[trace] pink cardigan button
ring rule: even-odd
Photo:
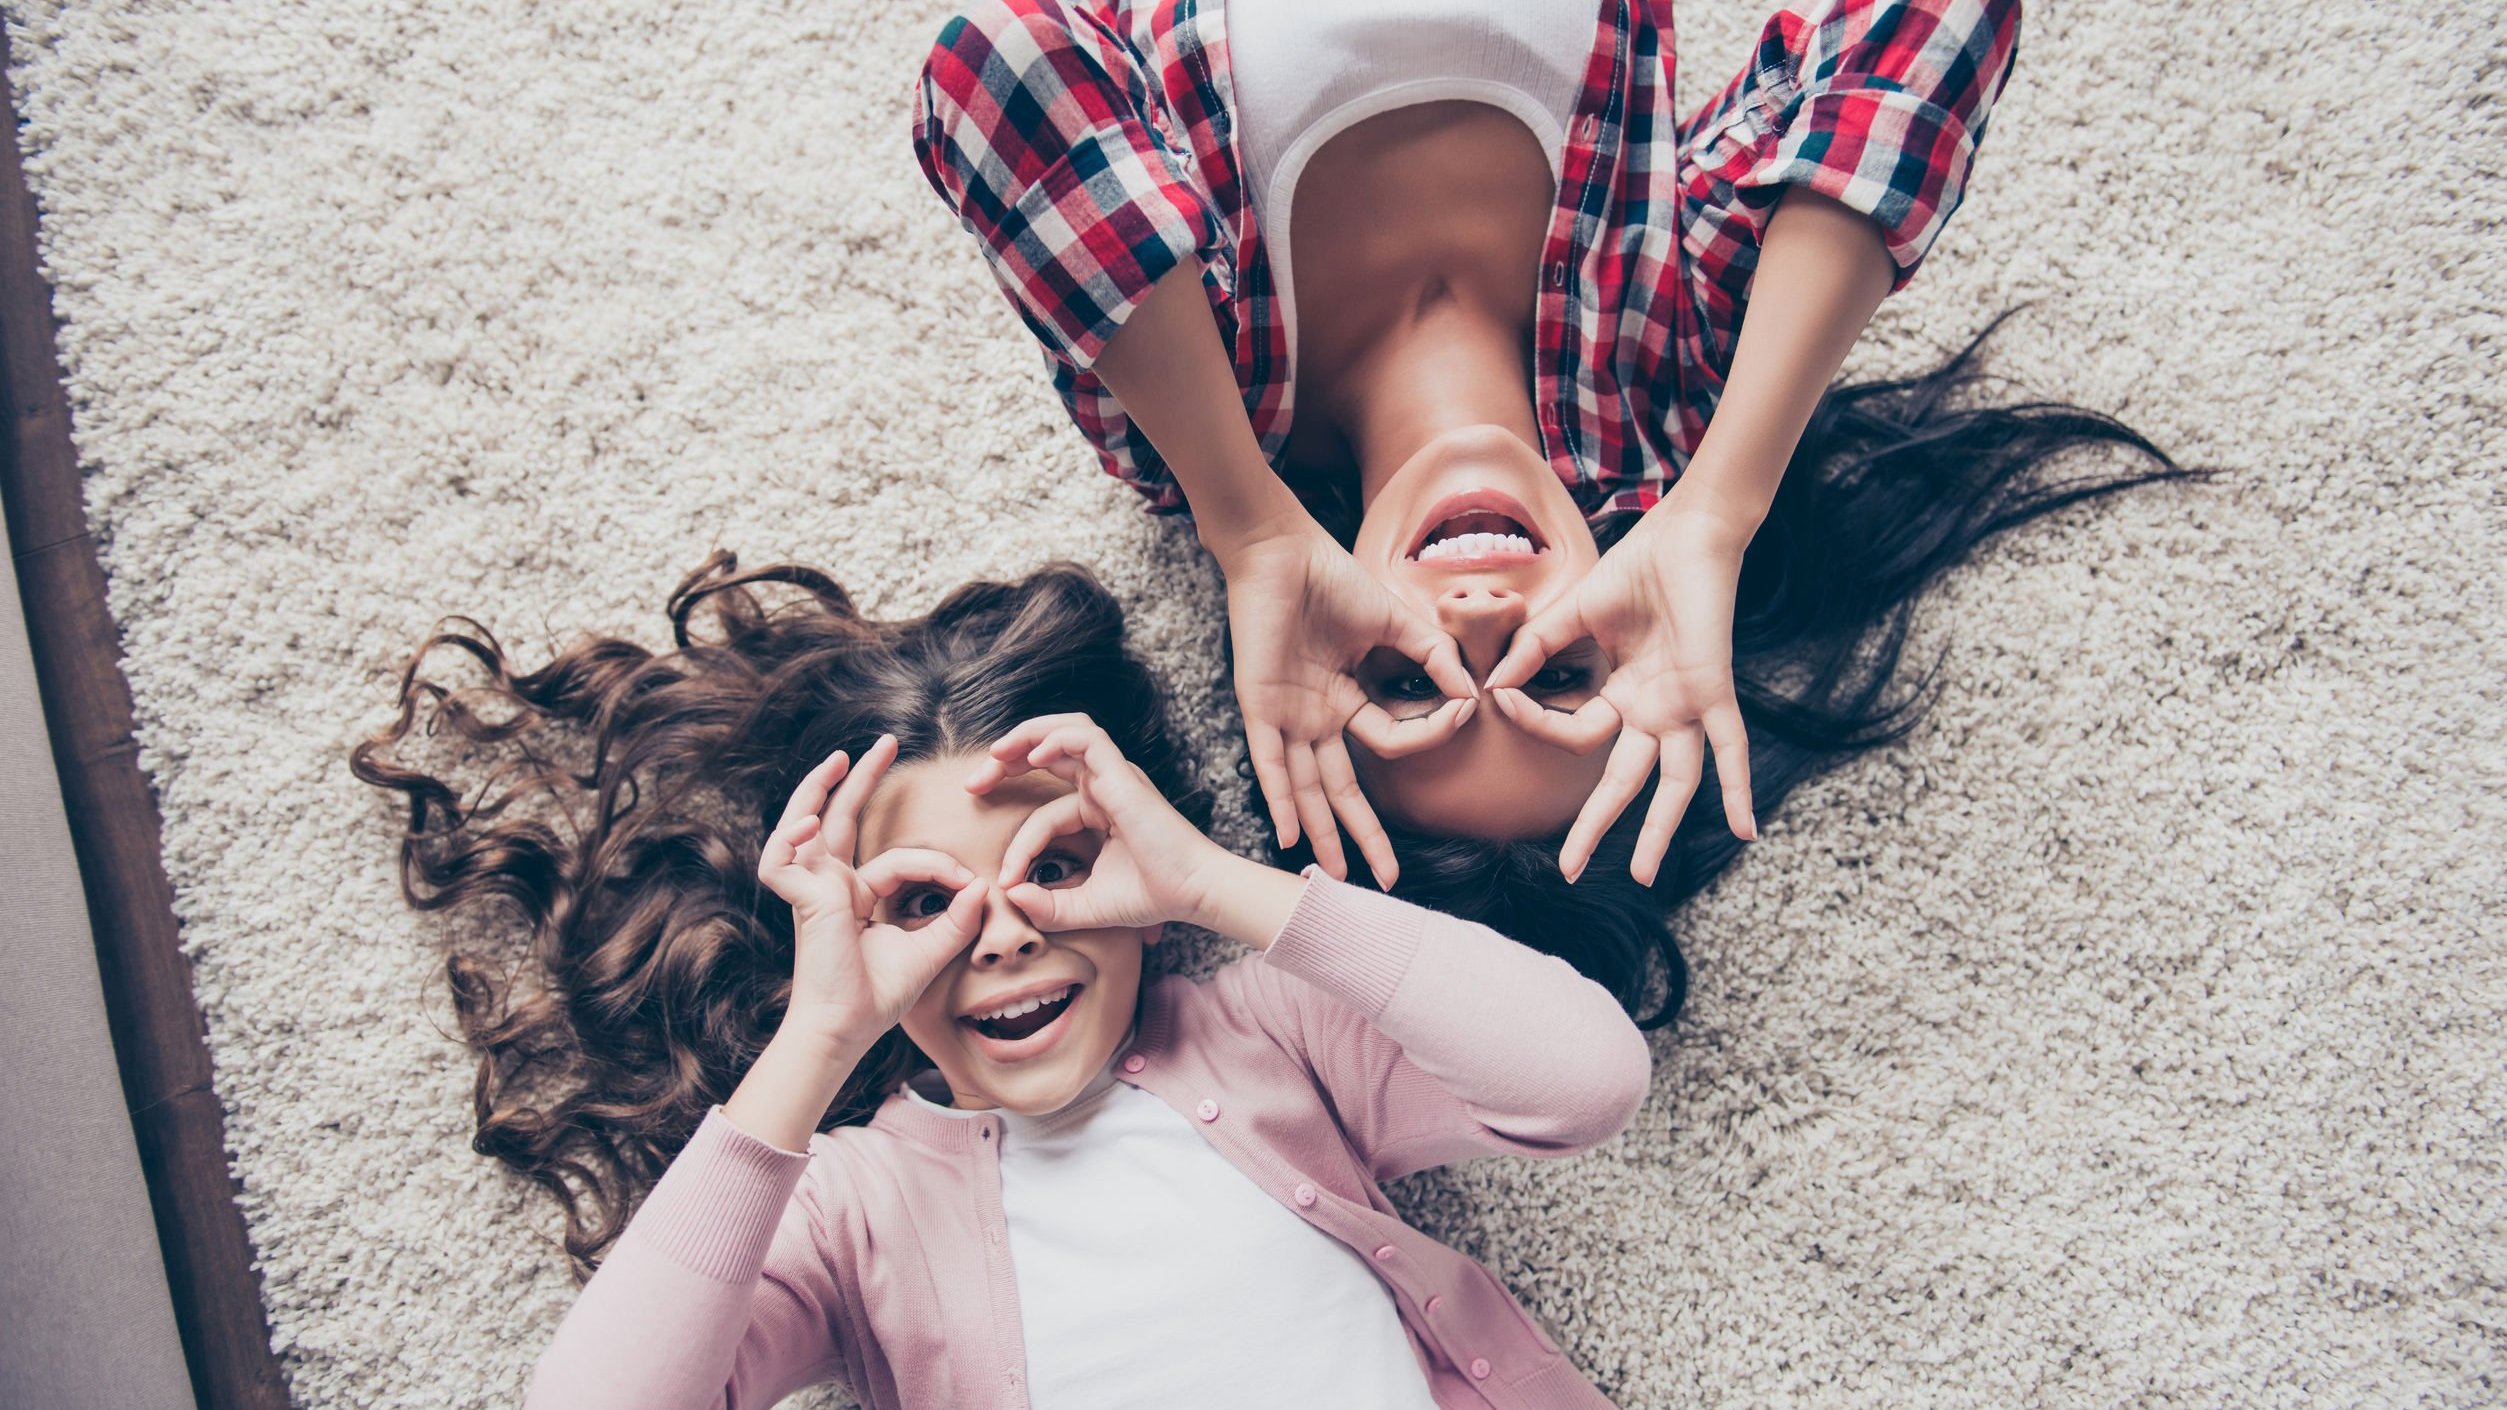
[[[1135,1053],[1125,1057],[1122,1064],[1123,1070],[1128,1073],[1136,1074],[1144,1070],[1146,1063],[1145,1058]]]
[[[1309,1183],[1301,1183],[1294,1189],[1294,1201],[1301,1207],[1311,1208],[1317,1201],[1317,1190]]]
[[[1427,1301],[1424,1308],[1425,1313],[1430,1316],[1436,1315],[1441,1308],[1443,1300],[1441,1295],[1432,1295]]]
[[[1486,1379],[1491,1373],[1493,1369],[1490,1362],[1484,1358],[1475,1358],[1469,1365],[1468,1370],[1473,1379]]]
[[[1396,1251],[1393,1245],[1385,1244],[1375,1249],[1373,1256],[1378,1262],[1389,1262],[1395,1257]]]
[[[1211,1122],[1216,1120],[1220,1113],[1219,1104],[1213,1099],[1204,1098],[1198,1105],[1196,1111],[1199,1118],[1205,1122]]]

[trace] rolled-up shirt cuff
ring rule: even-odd
[[[1006,260],[996,260],[997,272],[1053,355],[1081,370],[1091,369],[1106,345],[1158,282],[1175,267],[1216,251],[1219,224],[1191,185],[1166,168],[1162,154],[1140,149],[1128,128],[1115,125],[1084,137],[1021,196],[999,233]]]
[[[1804,94],[1781,119],[1764,154],[1733,183],[1750,206],[1770,212],[1786,187],[1807,187],[1869,217],[1879,226],[1894,268],[1893,291],[1909,281],[1960,202],[1976,148],[1969,127],[1952,112],[1915,94],[1891,87],[1832,87]],[[1759,216],[1759,234],[1763,240],[1765,215]],[[1909,190],[1910,173],[1921,184]]]

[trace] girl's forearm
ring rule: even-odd
[[[1166,274],[1100,352],[1093,370],[1157,449],[1191,505],[1199,538],[1226,568],[1237,549],[1271,535],[1313,527],[1311,517],[1269,466],[1245,413],[1231,355],[1222,342],[1201,285],[1200,265],[1189,261]]]
[[[1200,889],[1199,900],[1181,920],[1259,950],[1267,949],[1294,911],[1307,883],[1307,878],[1222,851]]]
[[[867,1046],[841,1039],[784,1030],[778,1030],[724,1106],[724,1116],[745,1134],[762,1143],[787,1152],[802,1153],[841,1088],[867,1051]]]
[[[1895,269],[1878,226],[1866,216],[1824,195],[1797,186],[1784,195],[1767,228],[1726,386],[1700,445],[1675,491],[1685,499],[1709,501],[1716,510],[1754,529],[1763,518],[1816,404],[1893,283]]]

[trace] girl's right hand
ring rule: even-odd
[[[898,750],[894,736],[882,736],[854,767],[840,750],[812,770],[797,786],[761,854],[759,880],[794,908],[794,985],[780,1031],[825,1041],[840,1050],[865,1050],[896,1024],[947,964],[977,936],[982,920],[982,891],[971,872],[941,852],[895,849],[857,867],[854,856],[861,811]],[[878,901],[910,883],[942,886],[956,893],[945,913],[912,931],[872,921]]]
[[[1186,821],[1141,769],[1128,760],[1106,732],[1085,714],[1071,713],[1028,720],[1003,736],[967,783],[968,791],[982,795],[1007,778],[1042,770],[1073,785],[1073,791],[1039,807],[1023,822],[1004,853],[999,879],[1011,901],[1041,930],[1062,931],[1108,927],[1150,927],[1170,921],[1204,924],[1215,876],[1242,862]],[[1057,887],[1035,883],[1030,873],[1054,842],[1087,832],[1102,839],[1076,885]]]

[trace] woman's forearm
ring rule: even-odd
[[[1768,226],[1726,385],[1702,442],[1675,491],[1688,499],[1710,499],[1718,511],[1754,528],[1764,516],[1811,413],[1893,282],[1895,270],[1879,228],[1869,218],[1828,197],[1798,186],[1785,194]]]
[[[1222,342],[1200,283],[1200,265],[1189,261],[1166,274],[1107,343],[1093,365],[1096,374],[1157,449],[1189,501],[1201,542],[1226,566],[1237,549],[1272,534],[1311,527],[1312,519],[1267,463],[1245,413],[1231,355]]]

